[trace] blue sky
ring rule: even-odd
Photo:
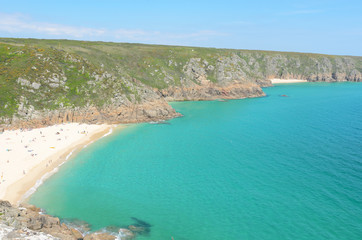
[[[258,0],[240,1],[227,0],[221,1],[185,0],[181,1],[141,0],[96,0],[28,1],[18,1],[0,0],[0,37],[13,37],[92,40],[120,42],[132,42],[158,44],[227,48],[306,52],[346,55],[355,55],[362,56],[362,0],[336,0],[274,1]]]

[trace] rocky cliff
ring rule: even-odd
[[[136,44],[53,40],[21,39],[0,39],[0,123],[2,128],[36,127],[66,122],[106,123],[117,123],[155,121],[180,116],[166,101],[229,99],[264,96],[262,87],[271,86],[270,78],[290,78],[305,79],[309,81],[362,81],[362,57],[259,51],[164,46]]]
[[[148,232],[150,226],[145,225],[142,221],[137,222],[133,225],[130,225],[126,228],[112,228],[112,231],[106,231],[104,230],[96,232],[90,232],[85,222],[83,223],[76,228],[69,226],[64,223],[60,222],[59,218],[41,213],[41,210],[31,205],[17,207],[13,207],[9,202],[0,200],[0,239],[18,239],[41,240],[46,240],[50,239],[59,240],[99,240],[132,239],[138,235],[141,235]]]

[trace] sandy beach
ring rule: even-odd
[[[73,123],[57,125],[48,127],[29,130],[20,130],[6,131],[0,135],[0,199],[7,200],[13,204],[17,204],[22,200],[35,191],[37,186],[41,184],[42,180],[54,173],[60,165],[66,161],[74,151],[78,151],[84,146],[111,132],[114,126],[110,125],[92,125]]]
[[[273,83],[271,84],[287,83],[296,83],[307,82],[307,80],[297,79],[271,79],[269,80]]]

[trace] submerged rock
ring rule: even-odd
[[[148,230],[144,227],[131,225],[128,227],[130,230],[130,231],[140,234],[144,233]]]
[[[121,228],[119,231],[119,235],[121,238],[122,239],[126,240],[133,239],[135,236],[135,234],[131,231],[127,229]]]

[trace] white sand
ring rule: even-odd
[[[280,83],[294,83],[307,82],[307,80],[295,79],[271,79],[269,80],[273,83],[271,84]]]
[[[102,136],[111,130],[113,126],[107,125],[90,125],[74,123],[58,125],[43,128],[20,131],[20,129],[11,131],[6,131],[0,135],[0,199],[9,200],[12,204],[16,204],[29,189],[33,187],[36,183],[43,175],[52,171],[65,161],[67,155],[76,149],[80,149],[83,145],[87,144]]]

